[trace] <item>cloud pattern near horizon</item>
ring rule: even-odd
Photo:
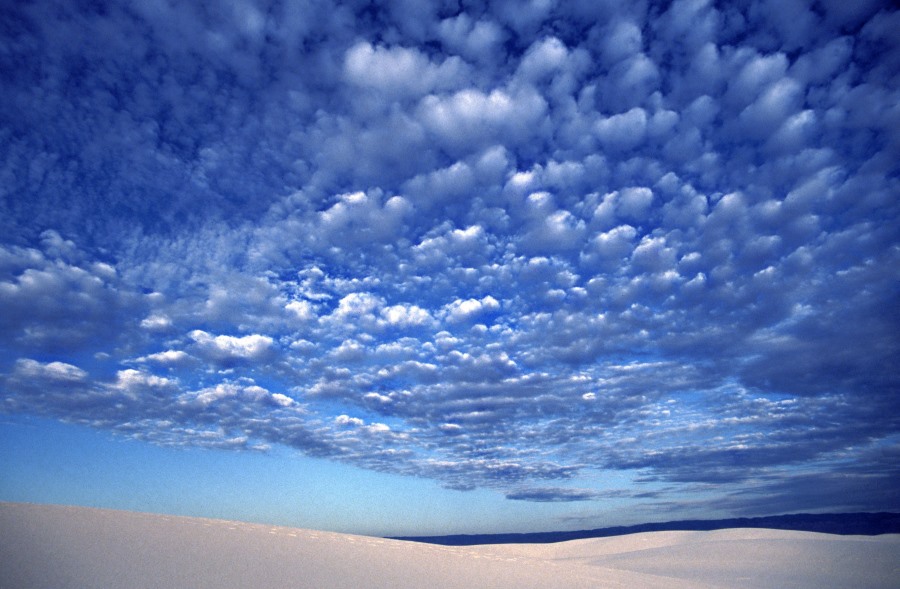
[[[2,8],[0,167],[0,381],[3,409],[97,426],[158,444],[261,450],[278,445],[376,470],[435,479],[450,489],[489,488],[525,501],[587,501],[620,493],[649,504],[670,505],[688,490],[750,514],[808,508],[899,509],[900,357],[900,179],[900,13],[882,2],[630,2],[391,2],[73,3],[47,0]],[[566,486],[611,471],[637,472],[634,486],[616,492]]]

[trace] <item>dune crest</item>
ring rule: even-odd
[[[886,588],[900,586],[900,535],[846,536],[758,529],[733,529],[708,532],[658,532],[549,544],[528,544],[451,547],[283,527],[198,518],[168,516],[77,507],[0,503],[0,587],[33,588],[233,588],[304,587],[324,589],[391,588],[467,589],[474,588],[518,589],[632,587],[656,588],[777,587],[857,587]]]

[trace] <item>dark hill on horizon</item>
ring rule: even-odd
[[[760,528],[827,533],[841,535],[873,535],[900,533],[900,513],[879,512],[877,513],[795,514],[746,518],[735,518],[711,520],[684,520],[602,528],[587,530],[525,533],[469,534],[434,536],[412,536],[390,537],[394,539],[452,546],[517,543],[552,543],[580,539],[609,537],[636,533],[662,531],[706,531],[730,528]]]

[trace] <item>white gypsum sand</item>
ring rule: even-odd
[[[450,547],[265,525],[75,507],[0,503],[0,588],[101,588],[112,589],[167,588],[358,588],[499,589],[609,587],[647,588],[728,587],[891,588],[900,586],[900,535],[847,536],[759,529],[733,529],[708,532],[661,532],[548,544],[521,544]]]

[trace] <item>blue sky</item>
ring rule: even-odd
[[[886,1],[673,2],[399,0],[395,2],[81,2],[38,0],[0,8],[0,362],[0,499],[84,504],[263,521],[378,534],[574,529],[653,520],[798,512],[900,510],[900,282],[900,36],[900,14]]]

